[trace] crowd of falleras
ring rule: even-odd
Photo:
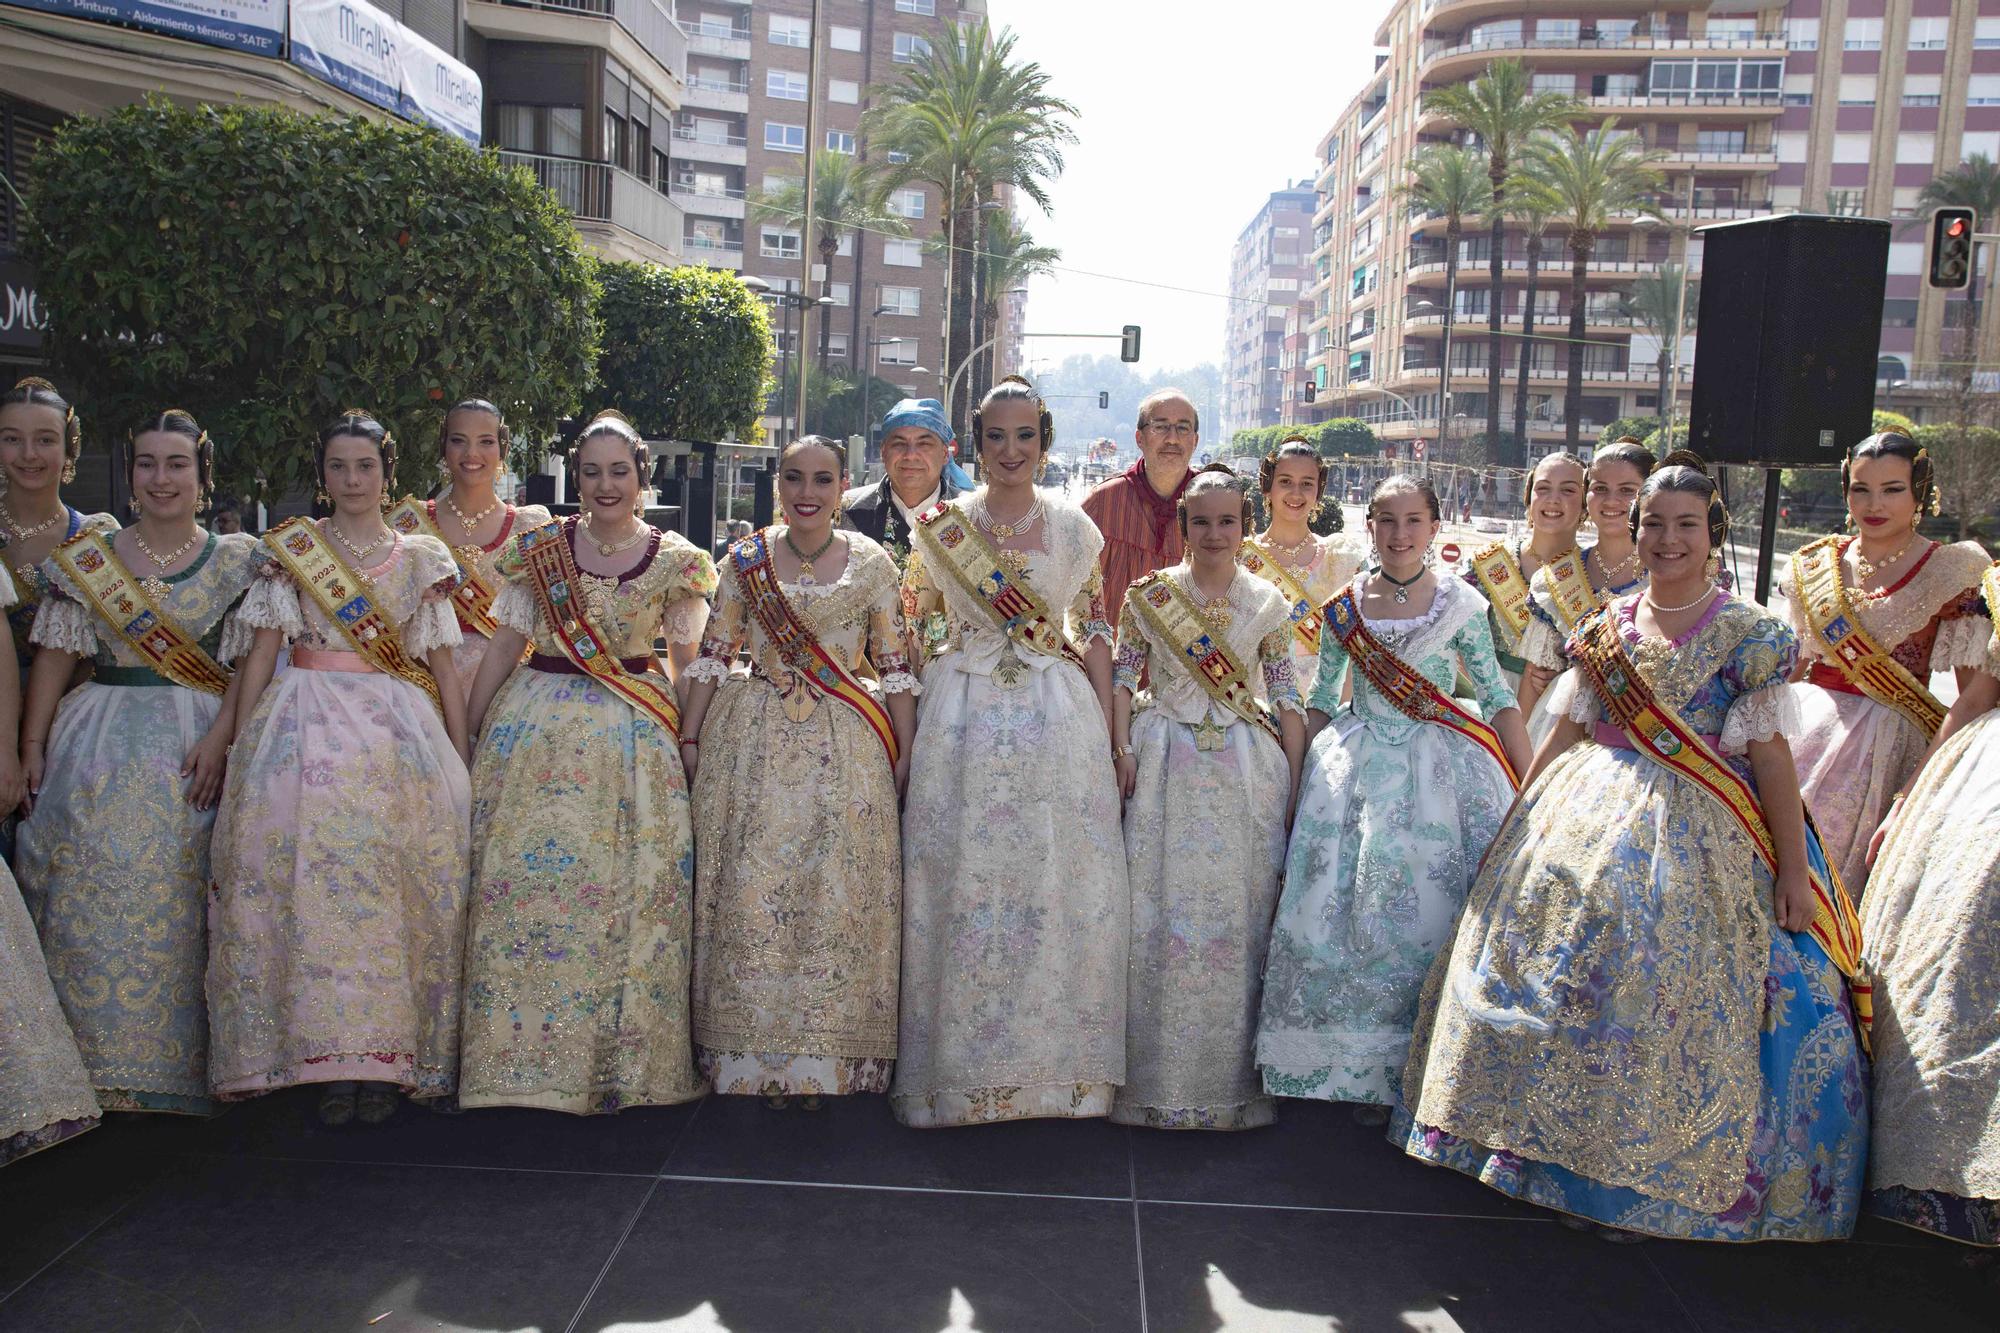
[[[2000,1239],[2000,572],[1976,543],[1936,544],[1917,530],[1937,501],[1929,458],[1899,434],[1855,442],[1841,473],[1851,527],[1791,557],[1783,618],[1736,594],[1719,564],[1729,517],[1701,460],[1620,441],[1586,461],[1554,453],[1529,476],[1523,533],[1474,551],[1458,574],[1433,562],[1440,506],[1425,479],[1397,474],[1374,488],[1362,534],[1315,535],[1328,469],[1302,441],[1280,445],[1250,477],[1192,465],[1200,426],[1185,395],[1156,393],[1139,410],[1139,461],[1078,503],[1036,484],[1055,432],[1032,386],[1008,379],[973,414],[974,488],[935,400],[904,400],[883,421],[884,480],[851,489],[843,449],[815,435],[784,448],[776,482],[781,521],[712,555],[640,518],[648,448],[616,412],[585,424],[568,459],[579,517],[497,499],[510,436],[490,402],[453,406],[434,447],[435,499],[397,498],[398,443],[367,411],[345,412],[309,442],[328,517],[289,519],[261,537],[202,528],[215,445],[187,412],[163,411],[125,434],[131,525],[62,502],[81,443],[76,412],[46,380],[0,394],[0,589],[14,652],[0,654],[0,806],[17,809],[0,912],[0,1162],[66,1140],[110,1111],[212,1114],[227,1102],[310,1084],[328,1126],[377,1124],[414,1102],[593,1114],[737,1093],[801,1115],[834,1096],[882,1092],[909,1127],[1098,1115],[1152,1129],[1255,1130],[1289,1097],[1345,1102],[1415,1159],[1455,1169],[1612,1239],[1823,1240],[1849,1235],[1862,1208],[1975,1245]],[[1949,709],[1928,688],[1934,671],[1957,676]]]

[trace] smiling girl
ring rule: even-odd
[[[1246,540],[1239,556],[1245,567],[1277,588],[1287,604],[1293,636],[1290,647],[1294,677],[1302,698],[1311,694],[1316,678],[1319,656],[1320,610],[1356,573],[1364,555],[1356,543],[1339,533],[1316,535],[1308,525],[1323,506],[1337,503],[1326,494],[1329,468],[1302,436],[1291,436],[1260,461],[1258,480],[1269,518],[1265,531]]]
[[[1531,623],[1530,581],[1544,564],[1566,556],[1581,559],[1576,537],[1584,516],[1585,466],[1571,454],[1557,452],[1544,456],[1530,472],[1526,513],[1529,531],[1522,537],[1493,543],[1471,554],[1462,578],[1483,592],[1491,605],[1490,622],[1497,658],[1509,690],[1518,694],[1527,663],[1522,653],[1522,638]]]

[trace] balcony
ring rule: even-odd
[[[1627,332],[1644,325],[1638,317],[1611,310],[1586,309],[1586,332]],[[1401,321],[1407,334],[1442,333],[1443,316],[1439,311],[1405,315]],[[1465,334],[1483,334],[1489,328],[1487,311],[1461,312],[1453,320],[1453,341]],[[1569,320],[1568,311],[1538,312],[1535,317],[1535,329],[1556,336],[1568,328]],[[1517,337],[1522,317],[1519,311],[1503,312],[1503,334]]]
[[[727,165],[744,166],[747,161],[747,139],[741,134],[719,135],[677,125],[672,136],[674,147],[671,153],[674,159]]]
[[[664,0],[466,0],[466,24],[486,37],[519,42],[592,47],[611,55],[674,107],[681,104],[687,67],[689,40]]]
[[[1585,275],[1590,278],[1628,278],[1656,271],[1664,260],[1592,257],[1588,262]],[[1539,279],[1545,283],[1568,282],[1573,262],[1559,237],[1544,255],[1538,267]],[[1433,280],[1442,284],[1446,274],[1446,262],[1443,257],[1419,259],[1413,255],[1406,278],[1412,285]],[[1465,283],[1475,277],[1483,278],[1489,271],[1489,260],[1481,258],[1476,260],[1461,260],[1459,267],[1460,282]],[[1502,260],[1503,276],[1526,275],[1528,264],[1526,257],[1510,257]]]
[[[750,28],[698,21],[686,26],[688,45],[693,54],[736,60],[750,60],[752,36]]]
[[[686,212],[697,216],[740,220],[745,217],[746,203],[743,189],[706,187],[677,180],[670,188],[670,194]]]
[[[578,231],[604,257],[669,264],[677,264],[684,231],[684,211],[644,179],[609,164],[553,156],[504,151],[499,154],[504,163],[525,168],[573,215]]]
[[[747,114],[749,88],[747,81],[733,81],[717,79],[709,76],[696,75],[687,79],[684,106],[690,109]]]
[[[713,268],[742,269],[744,262],[743,246],[696,235],[684,237],[682,247],[686,258],[689,262]]]
[[[1555,64],[1588,64],[1608,55],[1630,57],[1682,52],[1695,53],[1765,54],[1781,59],[1788,50],[1783,32],[1746,36],[1674,36],[1640,33],[1616,38],[1500,37],[1453,43],[1442,41],[1427,43],[1420,58],[1419,77],[1427,84],[1434,81],[1447,83],[1474,76],[1496,55],[1525,52],[1538,53],[1537,68]],[[1580,56],[1578,61],[1549,62],[1548,56]]]
[[[1659,150],[1665,155],[1658,165],[1663,170],[1699,170],[1709,172],[1736,171],[1754,172],[1775,171],[1779,163],[1775,148],[1749,148],[1740,150],[1704,149],[1697,146],[1661,146]]]

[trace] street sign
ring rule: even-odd
[[[1447,563],[1455,564],[1460,558],[1461,554],[1460,548],[1456,543],[1448,542],[1440,548],[1440,557]]]
[[[1419,437],[1413,444],[1413,460],[1422,462],[1425,458],[1427,451],[1427,441]]]

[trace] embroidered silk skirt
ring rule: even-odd
[[[0,1165],[61,1141],[96,1125],[100,1113],[86,1070],[45,969],[33,926],[5,866],[0,864]]]
[[[1799,682],[1787,687],[1797,703],[1806,729],[1791,745],[1804,795],[1830,859],[1853,898],[1862,903],[1869,874],[1865,849],[1889,808],[1890,798],[1910,780],[1928,744],[1928,738],[1897,712],[1866,697]]]

